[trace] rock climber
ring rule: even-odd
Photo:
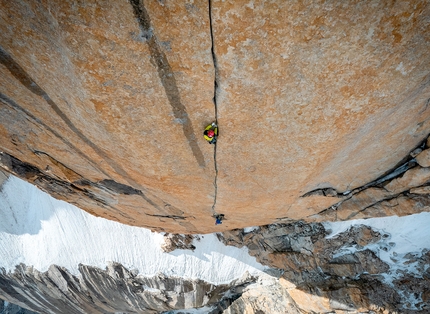
[[[216,215],[215,218],[215,225],[217,225],[222,224],[222,221],[224,217],[224,214],[219,214],[221,215]]]
[[[212,123],[206,127],[203,133],[204,137],[209,144],[215,144],[217,140],[218,132],[218,128],[216,123],[214,122]]]

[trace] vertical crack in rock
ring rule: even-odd
[[[157,39],[153,32],[149,15],[145,7],[143,0],[129,0],[135,16],[139,23],[143,38],[147,42],[151,57],[151,61],[157,68],[158,74],[175,117],[182,124],[183,132],[188,141],[188,143],[196,160],[200,167],[205,167],[205,162],[203,154],[199,148],[192,124],[185,107],[181,102],[180,95],[175,76],[165,54],[161,49]]]
[[[212,0],[208,0],[209,16],[210,33],[211,39],[211,51],[214,67],[215,74],[214,79],[214,95],[213,100],[215,111],[215,123],[218,124],[217,107],[218,80],[218,68],[216,56],[215,52],[214,35],[213,30],[212,7]],[[216,158],[217,146],[215,142],[214,147],[214,166],[215,172],[214,185],[215,191],[214,198],[214,202],[212,206],[212,210],[215,215],[216,213],[215,209],[217,198],[217,181],[218,175],[217,160]],[[219,133],[219,128],[218,131]]]
[[[7,53],[0,45],[0,63],[4,65],[17,80],[25,87],[34,94],[43,98],[54,111],[73,132],[86,144],[90,147],[114,169],[119,174],[129,183],[142,189],[144,188],[128,176],[128,173],[118,164],[81,132],[73,123],[62,111],[58,106],[49,96],[30,76],[12,57],[9,53]],[[152,206],[161,211],[160,207],[151,199],[142,193],[141,195],[144,200]],[[1,101],[5,101],[3,97]]]

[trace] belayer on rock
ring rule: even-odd
[[[215,215],[215,225],[219,225],[222,224],[222,221],[224,217],[224,214],[219,214],[221,215]]]
[[[212,123],[206,127],[203,133],[205,140],[210,144],[215,144],[217,140],[218,132],[218,128],[216,123],[214,122]]]

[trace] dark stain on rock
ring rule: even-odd
[[[9,70],[11,74],[25,86],[28,90],[37,95],[43,98],[54,111],[66,124],[77,136],[89,146],[99,155],[107,161],[116,171],[122,175],[126,172],[122,168],[114,162],[99,148],[86,137],[73,123],[63,112],[53,100],[49,96],[29,75],[5,50],[0,47],[0,62]]]
[[[31,78],[21,66],[17,63],[15,61],[1,46],[0,49],[0,63],[4,65],[16,79],[20,81],[23,85],[33,93],[39,96],[44,97],[46,94]]]
[[[130,195],[141,195],[142,191],[139,190],[127,185],[119,183],[113,180],[103,180],[98,182],[98,184],[103,186],[114,192],[119,194]]]
[[[148,216],[161,218],[177,220],[183,220],[187,218],[185,217],[173,215],[162,215],[154,214],[156,215],[148,214]]]
[[[36,177],[40,172],[38,168],[30,164],[23,162],[16,158],[8,154],[4,153],[0,153],[0,164],[6,166],[8,170],[9,170],[13,172],[18,176],[22,178],[29,179]]]
[[[151,57],[151,61],[157,68],[158,73],[174,115],[177,120],[181,122],[184,134],[196,160],[200,167],[205,167],[205,162],[204,157],[198,145],[194,130],[192,124],[185,107],[181,102],[180,95],[175,76],[166,56],[160,47],[157,39],[153,32],[149,15],[142,0],[129,0],[135,16],[138,21],[141,32],[141,36],[148,45]]]
[[[20,160],[17,158],[4,152],[0,153],[0,166],[9,171],[13,173],[19,177],[34,182],[43,189],[60,195],[67,194],[71,194],[75,193],[70,183],[63,181],[57,179],[46,175],[42,172],[35,166]]]

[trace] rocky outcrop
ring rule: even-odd
[[[95,215],[160,231],[179,233],[205,233],[272,223],[282,218],[297,220],[315,215],[339,201],[319,195],[302,198],[304,194],[318,189],[353,190],[375,180],[397,164],[428,135],[430,128],[428,101],[430,97],[430,69],[428,20],[430,9],[429,1],[395,2],[328,3],[291,1],[259,2],[210,0],[206,2],[123,0],[104,2],[30,1],[4,1],[0,15],[0,133],[1,167],[35,184],[55,197],[72,203]],[[204,125],[216,119],[220,127],[220,136],[215,149],[200,136]],[[222,225],[213,225],[213,216],[222,212],[226,219]],[[416,161],[426,166],[424,153]]]
[[[259,280],[257,283],[249,285],[238,299],[233,302],[227,309],[222,312],[224,314],[233,314],[240,313],[259,314],[265,313],[282,314],[301,314],[302,312],[296,305],[283,285],[284,281],[280,281],[275,277],[270,277]]]
[[[330,231],[326,229],[319,223],[306,224],[298,221],[297,223],[264,226],[249,233],[239,229],[218,235],[225,244],[248,247],[250,254],[256,257],[258,261],[273,268],[284,270],[280,283],[289,297],[293,300],[296,307],[307,313],[328,313],[334,311],[381,313],[425,313],[429,310],[427,299],[430,281],[429,272],[430,254],[427,250],[417,254],[408,254],[403,264],[415,265],[416,271],[400,270],[394,271],[369,248],[378,247],[385,251],[391,250],[394,243],[389,241],[390,235],[378,232],[366,226],[355,226],[333,238],[325,238]]]
[[[303,195],[304,198],[314,196],[324,197],[332,200],[334,204],[318,213],[306,217],[306,221],[332,221],[391,216],[404,216],[430,210],[430,168],[426,166],[425,157],[430,151],[427,140],[409,154],[403,161],[401,165],[378,179],[358,188],[346,192],[340,193],[333,189],[321,189],[315,190]]]
[[[166,233],[164,236],[164,242],[161,246],[164,252],[171,252],[177,249],[191,250],[195,250],[195,246],[193,244],[194,239],[198,240],[201,239],[197,236],[178,234],[172,234]]]
[[[5,299],[24,308],[28,308],[40,313],[115,313],[119,312],[130,313],[158,313],[175,310],[204,307],[213,308],[220,304],[225,306],[230,304],[239,296],[244,288],[255,281],[253,277],[247,276],[224,285],[215,285],[199,280],[189,280],[161,275],[150,277],[143,277],[117,263],[113,263],[105,270],[95,267],[80,265],[79,276],[72,275],[66,269],[54,265],[46,272],[42,273],[31,267],[21,265],[12,273],[0,272],[0,295]],[[219,309],[213,313],[220,313]]]

